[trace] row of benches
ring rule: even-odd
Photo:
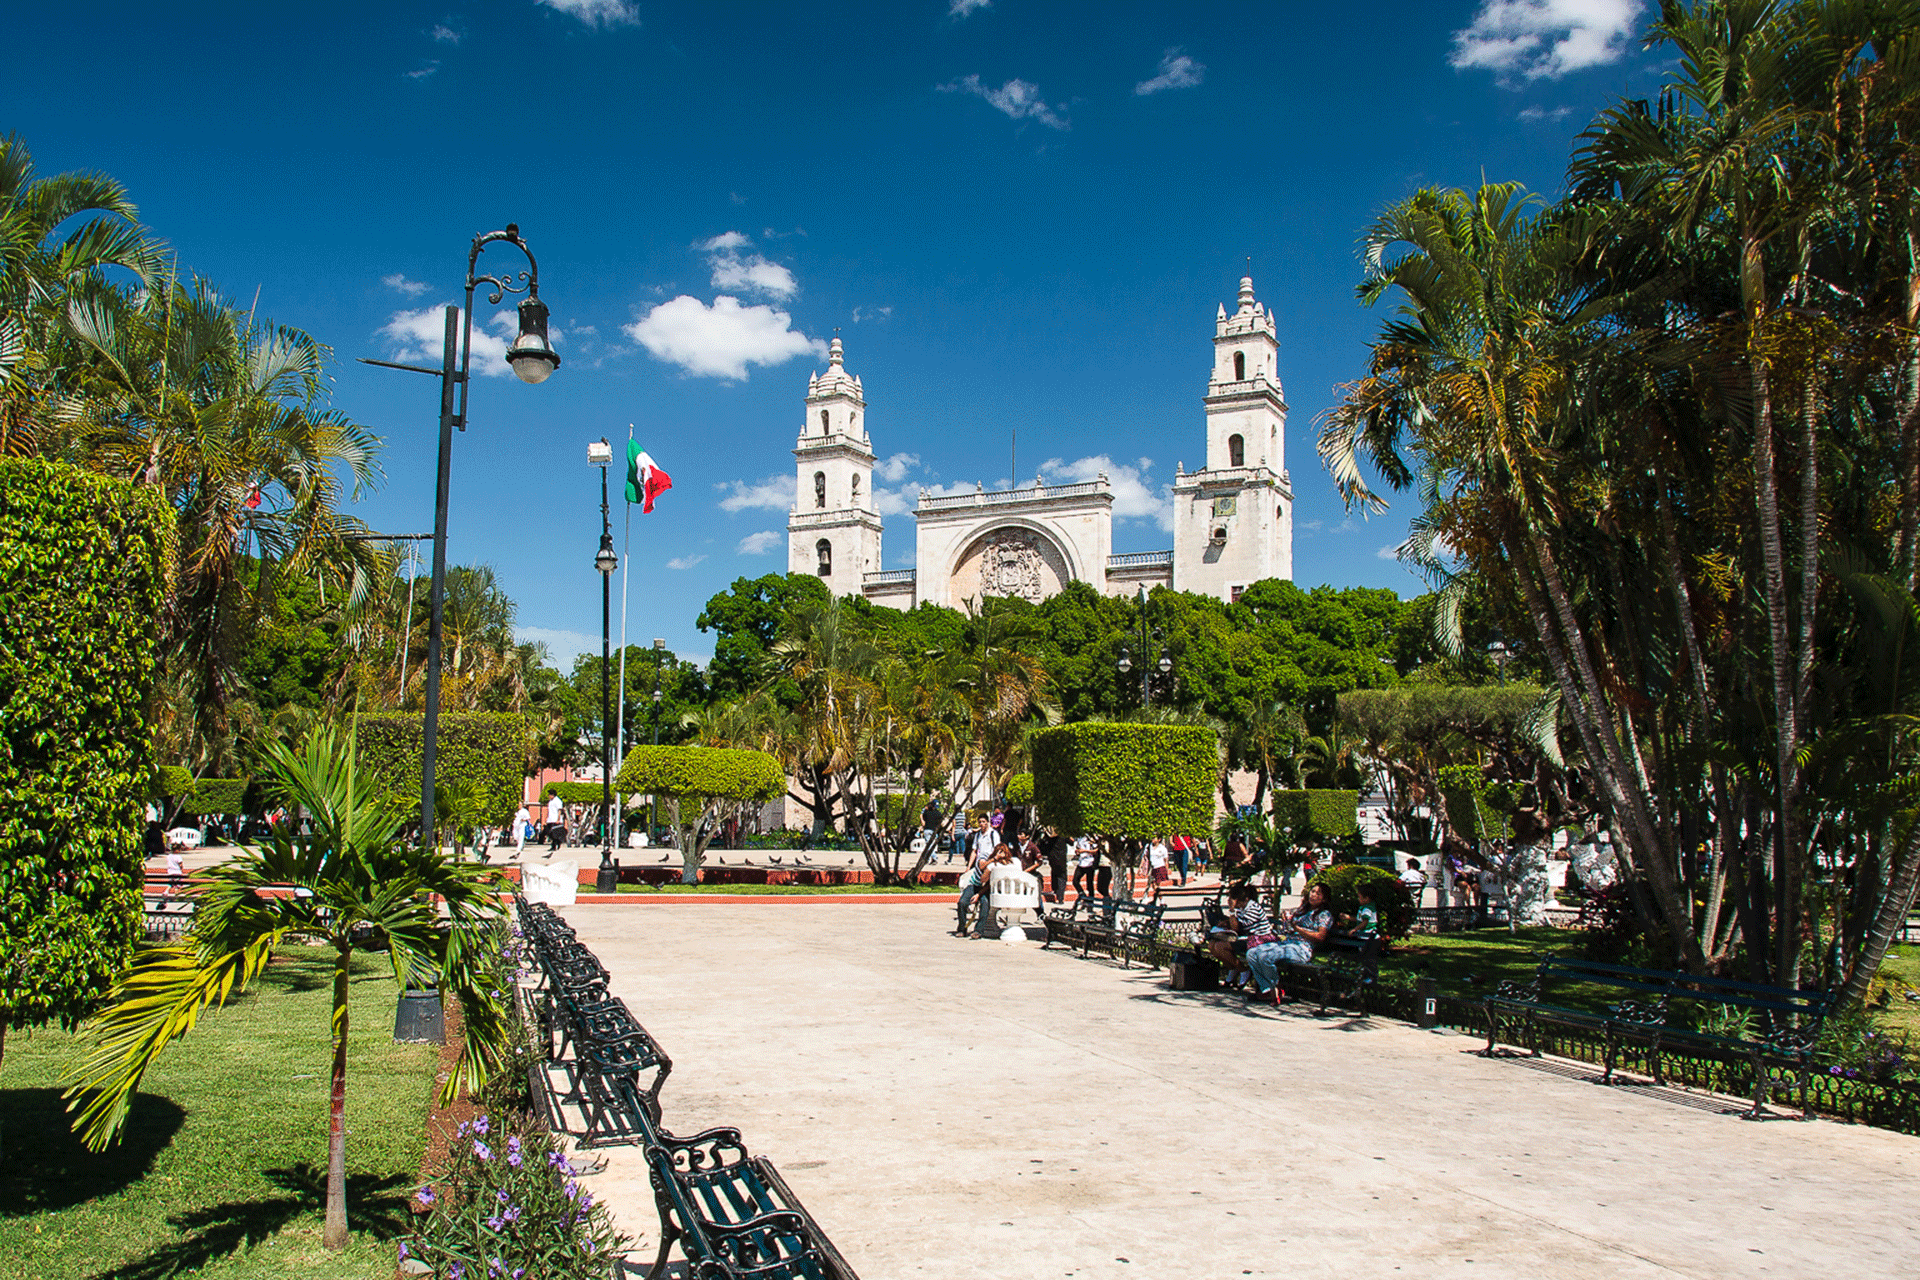
[[[622,1000],[609,994],[607,971],[551,907],[515,899],[537,982],[531,994],[544,1062],[535,1065],[537,1097],[549,1062],[571,1066],[570,1086],[555,1102],[579,1107],[584,1116],[581,1146],[635,1143],[643,1146],[660,1221],[660,1247],[647,1280],[664,1280],[677,1249],[687,1274],[715,1280],[858,1280],[853,1271],[769,1161],[748,1151],[737,1129],[722,1126],[684,1137],[669,1132],[661,1122],[660,1091],[672,1069],[671,1061]]]
[[[1501,1036],[1521,1028],[1526,1049],[1539,1057],[1539,1029],[1557,1025],[1601,1038],[1604,1083],[1612,1083],[1620,1052],[1630,1046],[1642,1049],[1654,1083],[1663,1082],[1663,1054],[1740,1063],[1751,1073],[1753,1097],[1745,1118],[1764,1116],[1775,1068],[1794,1075],[1802,1116],[1806,1116],[1815,1051],[1833,1003],[1832,993],[1545,955],[1528,981],[1503,983],[1480,1003],[1487,1025],[1486,1057],[1496,1054]],[[1084,898],[1046,912],[1047,943],[1077,947],[1084,956],[1097,948],[1129,965],[1136,956],[1164,955],[1176,989],[1205,988],[1217,981],[1218,967],[1204,951],[1207,918],[1219,910],[1218,898],[1205,893],[1169,891],[1153,902]],[[1316,998],[1321,1012],[1337,1003],[1360,1004],[1366,988],[1376,982],[1383,939],[1332,938],[1313,963],[1280,963],[1281,987]],[[1623,998],[1589,1008],[1568,999],[1569,985],[1620,993]]]

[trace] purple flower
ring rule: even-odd
[[[522,1162],[522,1145],[519,1136],[511,1136],[508,1140],[508,1151],[507,1162],[511,1168],[518,1169]]]
[[[578,1184],[568,1180],[564,1192],[567,1198],[573,1199],[579,1195],[580,1191]]]
[[[462,1280],[465,1274],[463,1264],[457,1261],[450,1263],[449,1276],[449,1280]]]
[[[416,1193],[416,1198],[422,1206],[429,1207],[435,1203],[436,1197],[431,1187],[422,1185]]]
[[[486,1114],[482,1113],[472,1121],[472,1131],[483,1136],[489,1134],[489,1120]]]
[[[563,1169],[566,1163],[564,1155],[558,1151],[551,1151],[548,1157],[548,1161],[551,1166],[557,1169]]]
[[[403,1240],[399,1242],[398,1253],[400,1259],[405,1260],[410,1256],[408,1246],[406,1242]]]
[[[499,1203],[504,1204],[508,1202],[509,1196],[505,1189],[495,1191],[496,1199]]]
[[[519,1219],[522,1213],[522,1209],[516,1205],[508,1208],[503,1215],[504,1220],[508,1223],[516,1223]]]
[[[473,1151],[476,1156],[483,1160],[492,1160],[492,1153],[489,1147],[484,1143],[477,1139],[473,1140]]]
[[[590,1208],[593,1202],[593,1198],[590,1192],[583,1192],[580,1198],[580,1205],[582,1209]]]
[[[487,1227],[491,1230],[497,1232],[502,1228],[504,1220],[500,1216],[496,1215],[485,1219]]]

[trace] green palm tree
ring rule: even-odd
[[[137,212],[122,186],[104,175],[76,173],[37,179],[30,151],[16,135],[0,136],[0,456],[38,451],[47,415],[49,331],[57,326],[68,291],[118,268],[132,273],[146,286],[159,276],[164,261],[161,251],[137,223]]]
[[[500,873],[420,849],[398,836],[409,813],[386,796],[376,778],[358,769],[352,742],[321,726],[298,749],[274,742],[267,747],[273,781],[290,807],[306,813],[308,834],[277,833],[268,844],[207,871],[193,931],[179,944],[149,948],[121,975],[105,1009],[87,1025],[88,1052],[72,1072],[66,1096],[77,1131],[91,1149],[102,1150],[119,1135],[142,1077],[165,1047],[248,986],[290,936],[316,937],[333,947],[332,1053],[325,1245],[336,1250],[347,1244],[345,1158],[349,964],[355,941],[368,932],[387,938],[394,978],[406,986],[434,985],[460,1000],[465,1052],[442,1086],[443,1101],[478,1086],[500,1063],[511,1035],[500,992],[494,986],[495,925],[503,916]]]

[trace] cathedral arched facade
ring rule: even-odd
[[[845,370],[843,343],[832,340],[827,371],[809,378],[805,417],[796,447],[796,502],[789,519],[789,571],[817,574],[836,595],[862,594],[876,603],[905,609],[923,601],[952,606],[990,595],[1018,596],[1038,602],[1078,579],[1116,596],[1159,584],[1233,600],[1250,582],[1292,576],[1293,497],[1285,464],[1285,402],[1277,371],[1277,341],[1272,313],[1256,300],[1251,278],[1242,278],[1236,311],[1217,310],[1213,361],[1205,398],[1205,466],[1191,473],[1180,467],[1170,488],[1174,511],[1173,547],[1164,551],[1112,553],[1113,488],[1105,475],[1080,483],[938,495],[922,490],[913,512],[916,542],[913,569],[886,570],[881,559],[883,526],[873,498],[872,473],[876,458],[868,431],[863,383]]]

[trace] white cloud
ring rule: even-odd
[[[1137,84],[1134,89],[1135,95],[1146,96],[1165,90],[1198,86],[1202,81],[1206,67],[1187,55],[1181,54],[1178,48],[1171,48],[1163,55],[1156,75]]]
[[[654,306],[646,315],[623,327],[624,332],[660,360],[678,365],[690,374],[745,380],[749,363],[770,367],[809,353],[824,358],[827,344],[793,329],[790,314],[768,305],[743,306],[737,298],[722,294],[710,306],[686,294]]]
[[[422,65],[417,69],[403,73],[404,78],[415,80],[423,80],[430,77],[437,72],[440,64],[438,59],[423,61]]]
[[[432,286],[426,283],[410,280],[401,273],[395,273],[382,277],[381,284],[408,297],[417,297],[431,290]]]
[[[1118,464],[1106,455],[1096,455],[1069,462],[1056,458],[1045,461],[1038,468],[1039,480],[1048,485],[1092,481],[1102,474],[1107,477],[1114,493],[1114,516],[1118,519],[1150,520],[1161,530],[1170,532],[1173,528],[1173,512],[1168,485],[1155,485],[1147,476],[1152,464],[1150,459],[1141,458],[1134,464]]]
[[[974,13],[991,5],[991,0],[950,0],[949,11],[949,16],[962,19]]]
[[[433,305],[418,310],[396,312],[378,334],[390,343],[392,359],[438,366],[441,362],[444,333],[443,305]],[[491,376],[506,376],[512,371],[505,360],[507,340],[478,324],[472,332],[470,366],[473,373]],[[504,320],[507,334],[513,334],[515,323],[512,313],[502,313],[493,319],[496,325]],[[559,331],[550,329],[550,336],[558,343]]]
[[[1382,546],[1376,552],[1377,558],[1388,561],[1398,561],[1400,548],[1397,544]]]
[[[436,42],[458,45],[464,37],[464,33],[444,24],[437,24],[431,29],[430,36]]]
[[[742,255],[740,250],[751,247],[752,241],[742,232],[730,231],[695,244],[696,249],[709,255],[712,286],[715,290],[754,293],[782,300],[792,298],[798,291],[797,282],[789,269],[756,253]]]
[[[1550,110],[1539,106],[1530,106],[1520,111],[1517,116],[1520,121],[1530,123],[1549,122],[1556,123],[1565,119],[1572,113],[1572,108],[1564,105]]]
[[[670,559],[666,563],[666,568],[678,571],[689,570],[708,558],[704,553]]]
[[[918,455],[903,452],[894,454],[875,463],[874,470],[875,477],[889,483],[898,483],[906,478],[909,473],[920,467],[921,461]]]
[[[855,306],[852,310],[851,317],[853,322],[857,324],[865,320],[890,318],[893,307],[889,306]]]
[[[784,535],[774,530],[763,530],[748,535],[740,540],[736,547],[736,553],[744,555],[759,555],[766,554],[774,550],[784,542]]]
[[[1063,114],[1064,108],[1053,108],[1044,102],[1036,85],[1019,79],[1010,79],[998,89],[986,87],[978,75],[969,75],[959,80],[936,87],[943,92],[958,92],[978,96],[1015,120],[1031,118],[1055,130],[1067,130],[1071,125]]]
[[[539,4],[576,18],[589,27],[610,27],[620,25],[638,25],[639,19],[635,7],[627,0],[534,0]]]
[[[516,624],[513,629],[516,643],[538,643],[547,646],[550,662],[562,671],[570,670],[575,658],[582,654],[599,654],[601,647],[601,637],[572,631],[528,626]]]
[[[730,512],[752,509],[761,509],[784,512],[792,509],[794,504],[796,479],[793,473],[771,476],[751,484],[741,481],[720,482],[714,488],[728,494],[719,503],[721,509]]]
[[[907,486],[896,489],[875,486],[871,495],[875,511],[882,516],[896,516],[910,514],[916,504],[919,486]]]
[[[1448,63],[1458,70],[1488,68],[1504,80],[1556,79],[1578,70],[1612,63],[1624,56],[1642,7],[1641,0],[1484,0],[1470,27],[1454,32],[1454,48]]]

